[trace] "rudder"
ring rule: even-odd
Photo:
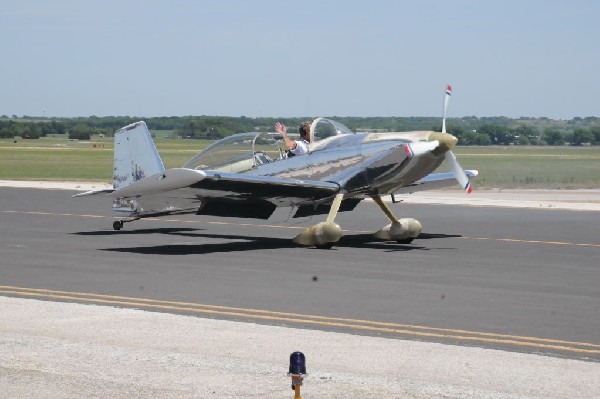
[[[114,137],[114,163],[113,186],[115,190],[129,185],[147,176],[150,176],[164,171],[165,169],[145,122],[140,121],[122,128],[115,132]]]

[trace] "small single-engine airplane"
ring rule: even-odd
[[[338,212],[351,211],[365,198],[371,197],[391,222],[374,234],[378,239],[409,243],[421,233],[421,222],[411,218],[398,219],[382,199],[383,195],[404,194],[452,185],[457,181],[468,194],[471,190],[469,178],[478,175],[476,170],[462,170],[451,150],[457,143],[457,138],[446,132],[446,112],[451,89],[448,85],[445,97],[441,132],[421,131],[378,133],[355,133],[340,123],[324,118],[316,118],[310,127],[309,154],[289,158],[283,150],[277,134],[252,132],[235,134],[213,143],[179,168],[165,169],[146,125],[143,121],[131,124],[114,133],[114,168],[113,189],[80,193],[77,197],[105,193],[113,197],[113,210],[128,217],[113,223],[114,230],[120,230],[124,223],[147,217],[188,213],[226,217],[269,219],[277,207],[291,207],[294,218],[327,214],[326,221],[315,224],[294,238],[294,242],[301,245],[330,248],[342,237],[342,229],[334,221]],[[444,173],[432,173],[445,159],[453,171]]]

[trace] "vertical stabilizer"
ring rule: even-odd
[[[145,122],[141,121],[127,126],[115,132],[114,139],[114,164],[113,187],[115,190],[129,185],[147,176],[149,176],[165,171],[164,166],[155,146]]]

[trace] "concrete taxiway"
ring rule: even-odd
[[[426,399],[471,398],[507,399],[524,398],[597,398],[600,391],[600,364],[581,361],[486,349],[309,330],[146,312],[138,310],[0,297],[2,320],[0,327],[0,392],[6,398],[241,398],[294,398],[287,373],[289,354],[300,349],[306,356],[308,375],[302,388],[304,398],[421,398]]]
[[[467,206],[408,203],[394,206],[399,215],[415,217],[424,223],[424,235],[410,245],[372,241],[369,234],[387,222],[372,203],[361,204],[355,213],[340,215],[338,221],[346,233],[339,245],[328,251],[293,247],[288,241],[306,225],[186,216],[141,221],[126,225],[124,232],[113,232],[108,198],[72,199],[69,191],[0,188],[1,294],[9,297],[2,305],[2,358],[0,384],[12,385],[15,398],[35,384],[55,387],[51,397],[81,397],[103,385],[112,390],[96,396],[141,397],[145,392],[163,397],[284,397],[290,386],[280,387],[289,353],[302,349],[314,363],[315,377],[305,386],[311,397],[541,397],[594,397],[600,370],[600,291],[598,223],[600,216],[593,208],[599,197],[587,193],[589,210],[561,210],[556,206],[523,208],[473,204]],[[233,364],[239,360],[253,380],[263,375],[265,390],[245,391]],[[124,362],[128,370],[90,372],[95,366]],[[37,301],[32,299],[106,305],[102,307]],[[158,373],[148,362],[158,366],[161,384],[152,384],[149,377]],[[155,312],[115,309],[110,306],[138,308]],[[118,371],[137,378],[116,378]],[[283,332],[280,338],[270,337],[271,331]]]

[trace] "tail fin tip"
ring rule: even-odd
[[[129,185],[147,176],[150,176],[164,171],[165,169],[162,161],[155,146],[150,133],[144,121],[139,121],[126,126],[116,131],[114,135],[114,164],[113,187],[115,190]]]

